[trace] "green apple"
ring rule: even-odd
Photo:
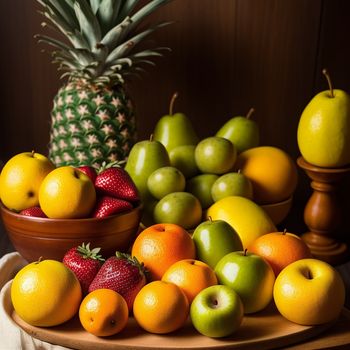
[[[251,182],[243,173],[237,172],[231,172],[221,176],[216,180],[211,189],[211,193],[214,203],[223,198],[230,196],[240,196],[245,197],[249,199],[253,199],[253,187]]]
[[[204,222],[197,226],[192,237],[196,246],[197,258],[207,264],[214,269],[219,260],[230,252],[237,251],[241,251],[243,248],[241,240],[239,236],[233,228],[226,222],[222,220],[216,220],[212,221],[209,217],[209,220]]]
[[[274,273],[270,265],[261,257],[255,254],[245,251],[240,251],[232,252],[224,256],[216,265],[215,270],[219,283],[227,286],[235,290],[240,297],[243,303],[245,314],[257,312],[265,308],[272,300],[275,277]]]
[[[196,164],[194,155],[196,146],[194,145],[181,145],[183,146],[178,146],[174,148],[169,152],[170,164],[180,170],[186,178],[190,178],[196,175],[199,171]]]
[[[148,178],[147,183],[148,189],[154,198],[161,199],[166,195],[173,192],[181,192],[185,190],[186,181],[184,176],[177,168],[170,166],[166,167],[162,167],[157,169],[153,172],[151,174]]]
[[[212,186],[218,178],[218,175],[212,174],[200,174],[188,180],[186,184],[186,191],[191,193],[198,198],[201,203],[203,209],[205,209],[212,205],[214,202],[211,194],[211,190]]]
[[[146,202],[152,198],[147,186],[147,181],[152,172],[161,167],[170,166],[170,162],[168,154],[164,146],[159,142],[151,139],[138,142],[133,146],[130,152],[125,168],[134,182],[139,191],[142,201]]]
[[[223,174],[230,171],[233,167],[237,157],[237,152],[235,147],[232,142],[226,139],[221,137],[213,136],[204,139],[197,144],[195,151],[195,159],[197,166],[202,173]]]
[[[155,207],[154,212],[154,221],[157,223],[171,223],[179,225],[186,229],[191,229],[197,226],[200,222],[202,218],[202,208],[199,201],[196,197],[189,193],[185,192],[174,192],[167,195],[160,200]]]
[[[160,118],[155,127],[154,134],[154,139],[162,143],[166,148],[169,153],[173,148],[178,146],[185,145],[193,145],[197,144],[199,140],[197,135],[193,127],[191,122],[185,114],[181,113],[177,113],[173,114],[173,106],[174,102],[178,95],[179,94],[175,93],[172,98],[170,103],[169,114],[164,116]]]
[[[345,91],[337,89],[333,89],[327,72],[323,70],[324,75],[326,76],[329,83],[329,90],[318,93],[309,103],[303,111],[299,121],[297,133],[297,141],[302,157],[309,163],[321,167],[342,167],[350,164],[350,96]]]
[[[224,337],[233,334],[241,325],[244,315],[243,304],[238,294],[232,289],[223,285],[214,285],[206,288],[199,293],[194,299],[191,304],[190,311],[191,322],[198,332],[206,336],[215,338]]]
[[[216,136],[223,137],[231,141],[236,147],[238,153],[239,153],[250,148],[257,147],[260,141],[260,136],[258,124],[250,118],[254,110],[252,107],[246,116],[237,116],[230,119],[220,128],[216,134]]]

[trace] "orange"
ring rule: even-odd
[[[311,258],[311,254],[310,250],[304,241],[294,234],[286,232],[286,230],[283,232],[275,232],[266,234],[256,239],[247,250],[265,258],[271,266],[276,276],[288,265],[295,261],[306,258]]]
[[[127,324],[129,312],[127,304],[124,298],[118,293],[110,289],[97,289],[86,296],[80,305],[79,314],[80,321],[85,330],[94,335],[102,337],[116,334],[122,330]]]
[[[170,266],[163,276],[162,281],[173,283],[180,287],[186,295],[190,304],[196,295],[202,290],[210,286],[215,285],[218,283],[216,275],[214,271],[210,266],[203,262],[198,260],[189,259],[185,259],[177,262]]]
[[[189,304],[186,296],[180,288],[174,284],[161,281],[153,281],[142,288],[135,298],[133,309],[134,316],[138,324],[147,331],[153,333],[162,334],[169,333],[178,329],[184,325],[189,313]]]
[[[269,146],[262,146],[249,149],[241,153],[238,157],[235,166],[236,169],[240,169],[242,173],[252,182],[254,195],[254,200],[259,204],[267,204],[276,203],[288,199],[293,193],[297,185],[297,169],[295,164],[289,155],[284,151],[278,148]]]
[[[187,259],[195,259],[195,246],[190,235],[185,229],[180,226],[175,224],[161,223],[149,227],[141,232],[134,241],[131,254],[136,257],[139,261],[144,263],[145,267],[149,271],[151,280],[160,280],[167,269],[174,263],[180,260]]]

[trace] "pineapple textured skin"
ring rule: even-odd
[[[49,152],[49,156],[56,166],[72,165],[77,166],[88,164],[98,168],[106,161],[124,160],[127,156],[136,139],[136,133],[135,118],[131,101],[121,85],[114,88],[98,85],[92,85],[86,82],[70,82],[62,87],[54,99],[54,105],[51,115],[51,126]]]

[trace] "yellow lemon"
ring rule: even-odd
[[[26,322],[32,325],[45,327],[58,325],[72,318],[78,311],[82,297],[80,284],[73,272],[62,263],[54,260],[44,260],[29,264],[20,270],[14,278],[11,288],[11,297],[14,308],[17,314]]]
[[[316,259],[309,258],[296,261],[290,264],[282,270],[276,279],[274,287],[274,300],[277,308],[282,315],[287,319],[293,322],[304,325],[316,325],[326,323],[335,320],[339,315],[344,305],[345,299],[345,289],[344,284],[340,275],[335,268],[324,262]]]
[[[95,186],[87,175],[71,166],[66,166],[57,168],[45,177],[40,187],[39,194],[39,203],[44,213],[50,218],[67,218],[83,218],[88,216],[91,212],[95,204],[96,198]]]
[[[243,152],[238,156],[235,168],[240,170],[252,183],[253,187],[254,201],[260,204],[269,204],[279,202],[285,200],[291,196],[296,189],[298,177],[296,165],[288,154],[279,148],[268,146],[262,146],[249,149]]]
[[[39,204],[38,195],[41,183],[47,174],[55,168],[48,158],[38,153],[32,152],[25,152],[16,155],[9,160],[8,161],[3,168],[0,177],[0,196],[1,200],[6,207],[12,210],[19,211]]]
[[[243,245],[243,249],[249,247],[255,239],[267,233],[275,232],[276,228],[271,219],[261,207],[252,201],[246,198],[238,196],[230,196],[222,199],[212,205],[207,212],[207,218],[211,217],[212,220],[223,220],[230,224],[239,235]]]

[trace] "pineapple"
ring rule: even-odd
[[[91,165],[98,168],[104,162],[125,160],[136,139],[136,122],[132,104],[124,86],[126,78],[143,71],[143,66],[149,64],[154,66],[153,57],[162,56],[162,51],[167,48],[138,49],[137,45],[157,29],[170,23],[161,23],[139,31],[139,23],[161,6],[171,0],[151,0],[142,5],[140,0],[37,0],[43,7],[42,13],[51,24],[44,22],[42,26],[57,30],[67,38],[64,42],[45,35],[36,35],[38,41],[48,44],[54,48],[52,52],[53,62],[59,63],[59,70],[63,71],[62,78],[69,77],[55,97],[51,117],[51,125],[49,149],[49,157],[56,166],[73,165]]]

